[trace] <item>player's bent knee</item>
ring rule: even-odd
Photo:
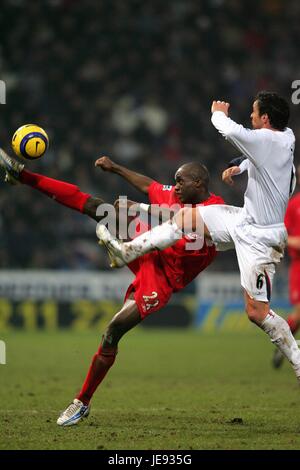
[[[122,337],[127,331],[126,329],[118,328],[114,323],[110,323],[104,334],[104,342],[108,344],[110,346],[117,346],[119,341]]]
[[[246,312],[248,317],[250,321],[258,325],[262,323],[266,316],[269,310],[269,304],[265,303],[259,302],[252,301],[254,302],[248,302],[246,305]]]
[[[246,309],[246,312],[249,320],[254,323],[257,324],[259,323],[259,319],[258,312],[249,308],[250,309]]]
[[[110,334],[114,333],[118,333],[122,331],[125,328],[122,326],[122,322],[113,319],[109,324],[108,326],[108,330],[110,333]]]
[[[111,321],[108,326],[108,332],[109,330],[110,334],[114,334],[114,333],[118,335],[121,334],[123,334],[130,329],[131,329],[131,327],[125,319],[120,318],[119,314],[115,315]]]

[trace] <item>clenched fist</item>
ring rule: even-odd
[[[228,115],[228,110],[230,106],[230,103],[222,101],[213,101],[211,108],[211,112],[213,113],[216,111],[220,111],[224,112],[227,117]]]
[[[115,163],[108,157],[106,156],[102,156],[96,160],[95,165],[96,167],[100,167],[103,171],[110,171],[110,172],[114,171],[115,167]]]

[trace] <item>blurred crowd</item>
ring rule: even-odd
[[[115,175],[104,173],[94,167],[95,158],[103,155],[166,184],[172,184],[175,171],[182,163],[194,160],[204,162],[211,174],[211,190],[223,196],[228,203],[242,205],[245,181],[242,177],[233,189],[225,187],[219,178],[228,161],[239,154],[217,134],[210,122],[210,105],[213,98],[231,101],[231,117],[249,126],[253,98],[259,89],[277,90],[290,100],[293,80],[300,79],[299,51],[300,47],[299,17],[300,3],[296,0],[248,0],[153,0],[144,2],[140,0],[46,0],[42,1],[2,0],[0,14],[0,79],[6,83],[7,90],[6,105],[0,105],[0,144],[9,152],[11,136],[20,125],[33,122],[45,128],[50,138],[50,149],[42,159],[27,166],[31,170],[76,184],[83,190],[111,202],[119,195],[126,194],[132,199],[145,201],[144,197]],[[10,187],[0,182],[0,268],[96,269],[108,267],[106,257],[96,244],[95,223],[87,217],[60,206],[32,189],[24,186]],[[291,127],[300,139],[300,109],[291,103]],[[220,255],[214,269],[235,269],[236,264],[231,255]]]

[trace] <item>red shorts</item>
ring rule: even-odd
[[[137,259],[128,265],[131,270],[136,276],[134,280],[129,287],[125,295],[125,300],[128,298],[129,294],[134,293],[134,298],[136,302],[142,319],[165,306],[168,302],[173,292],[173,288],[169,284],[165,273],[162,266],[162,262],[160,257],[159,252],[153,252],[145,255]]]
[[[294,260],[296,261],[292,261],[290,266],[289,273],[289,289],[290,301],[291,305],[300,304],[300,260]]]

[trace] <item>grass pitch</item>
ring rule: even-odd
[[[290,366],[286,362],[281,371],[275,371],[269,366],[273,349],[267,337],[259,330],[252,333],[204,335],[194,330],[180,331],[144,330],[140,328],[127,335],[120,343],[119,353],[115,364],[94,396],[91,415],[77,426],[66,428],[57,427],[56,420],[60,411],[66,407],[80,387],[100,337],[94,332],[81,333],[68,331],[52,332],[11,332],[0,335],[7,345],[7,365],[0,365],[0,449],[165,449],[300,449],[300,390]]]

